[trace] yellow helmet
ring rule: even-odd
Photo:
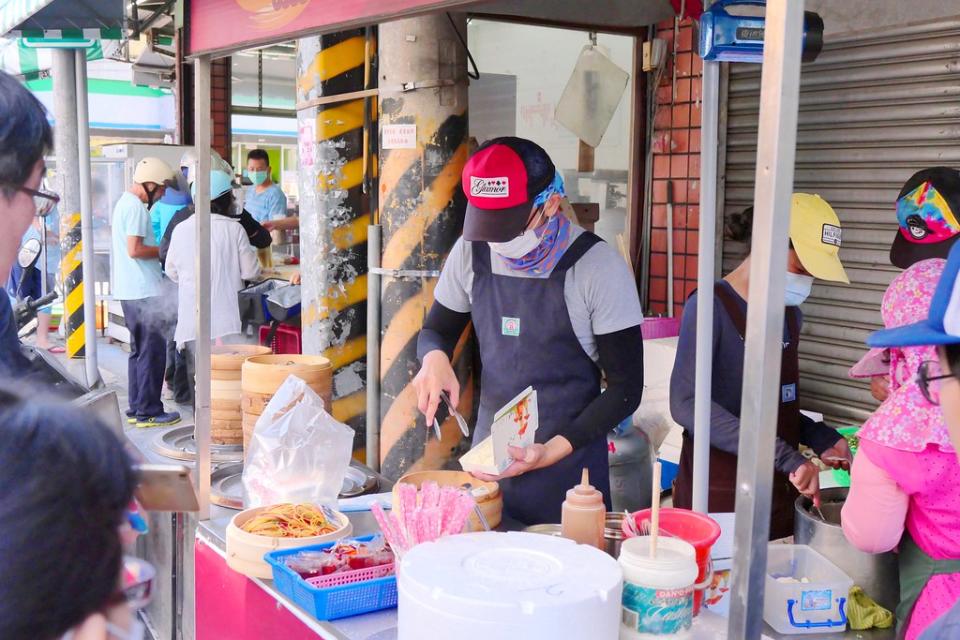
[[[135,168],[133,176],[133,181],[138,184],[149,183],[154,183],[158,185],[162,185],[168,181],[174,179],[174,173],[170,166],[161,159],[153,157],[146,157],[139,161]]]

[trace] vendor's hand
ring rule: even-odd
[[[890,392],[889,387],[890,383],[890,379],[888,375],[884,375],[880,376],[873,376],[871,379],[871,383],[870,387],[872,396],[878,401],[882,403],[888,398]]]
[[[454,408],[458,407],[460,386],[447,354],[440,350],[434,350],[425,355],[421,369],[413,380],[413,385],[417,394],[419,410],[424,414],[427,427],[432,427],[437,409],[441,401],[440,393],[445,390]]]
[[[290,276],[289,281],[291,285],[301,285],[301,272],[296,272]]]
[[[845,438],[842,438],[830,448],[822,452],[819,457],[824,464],[835,469],[849,470],[851,465],[852,455],[848,444]]]
[[[791,482],[801,494],[812,499],[815,506],[820,507],[819,484],[819,470],[815,464],[808,461],[799,466],[795,471],[790,474],[789,478]]]
[[[494,482],[506,478],[518,476],[538,468],[547,460],[547,448],[545,444],[535,443],[525,448],[511,446],[507,448],[514,462],[500,475],[492,475],[474,472],[472,475],[483,481]]]

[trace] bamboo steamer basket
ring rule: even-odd
[[[228,566],[237,572],[252,578],[272,579],[272,570],[263,558],[266,553],[277,550],[321,544],[338,540],[351,534],[352,526],[347,516],[339,512],[334,512],[340,526],[336,531],[325,535],[296,538],[277,537],[252,534],[242,530],[242,525],[257,515],[271,507],[266,506],[241,511],[232,518],[226,530],[226,553]]]
[[[240,407],[242,414],[240,422],[243,436],[244,454],[245,456],[255,424],[274,394],[290,375],[294,375],[301,379],[323,399],[324,407],[328,412],[332,410],[332,366],[329,360],[321,356],[289,354],[272,354],[249,357],[242,364]]]
[[[503,499],[498,483],[482,481],[463,471],[447,470],[435,470],[408,473],[400,478],[397,484],[403,483],[415,485],[419,488],[425,481],[435,481],[440,487],[451,486],[461,488],[465,485],[469,485],[476,501],[487,522],[491,529],[495,529],[501,523],[503,510]],[[474,514],[469,518],[467,530],[471,532],[484,530],[479,518]],[[399,500],[397,488],[395,484],[392,494],[392,502],[394,511],[399,508]]]
[[[211,438],[213,443],[235,445],[243,442],[242,417],[240,402],[242,392],[241,385],[241,371],[243,362],[248,358],[255,355],[263,355],[271,353],[270,348],[257,345],[224,345],[211,347]]]

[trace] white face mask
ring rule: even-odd
[[[111,640],[143,640],[146,636],[146,629],[144,624],[139,618],[135,616],[128,631],[125,631],[109,621],[107,623],[108,638]]]
[[[814,281],[812,276],[797,274],[791,272],[787,272],[786,277],[785,306],[799,306],[808,298],[811,292]]]
[[[535,223],[531,228],[523,232],[518,236],[510,241],[499,243],[489,243],[491,250],[505,258],[515,260],[521,258],[534,250],[541,243],[541,238],[536,234],[535,230],[539,223]]]

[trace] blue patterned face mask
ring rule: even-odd
[[[491,248],[502,256],[511,269],[518,271],[526,271],[536,275],[548,274],[562,257],[569,245],[572,226],[562,211],[558,211],[547,223],[536,229],[527,230],[520,237],[538,241],[530,250],[525,252],[520,256],[514,256],[502,246],[511,243],[503,243],[500,247],[491,243]],[[566,197],[562,176],[557,172],[552,183],[534,199],[534,210],[544,206],[549,198],[555,194]]]

